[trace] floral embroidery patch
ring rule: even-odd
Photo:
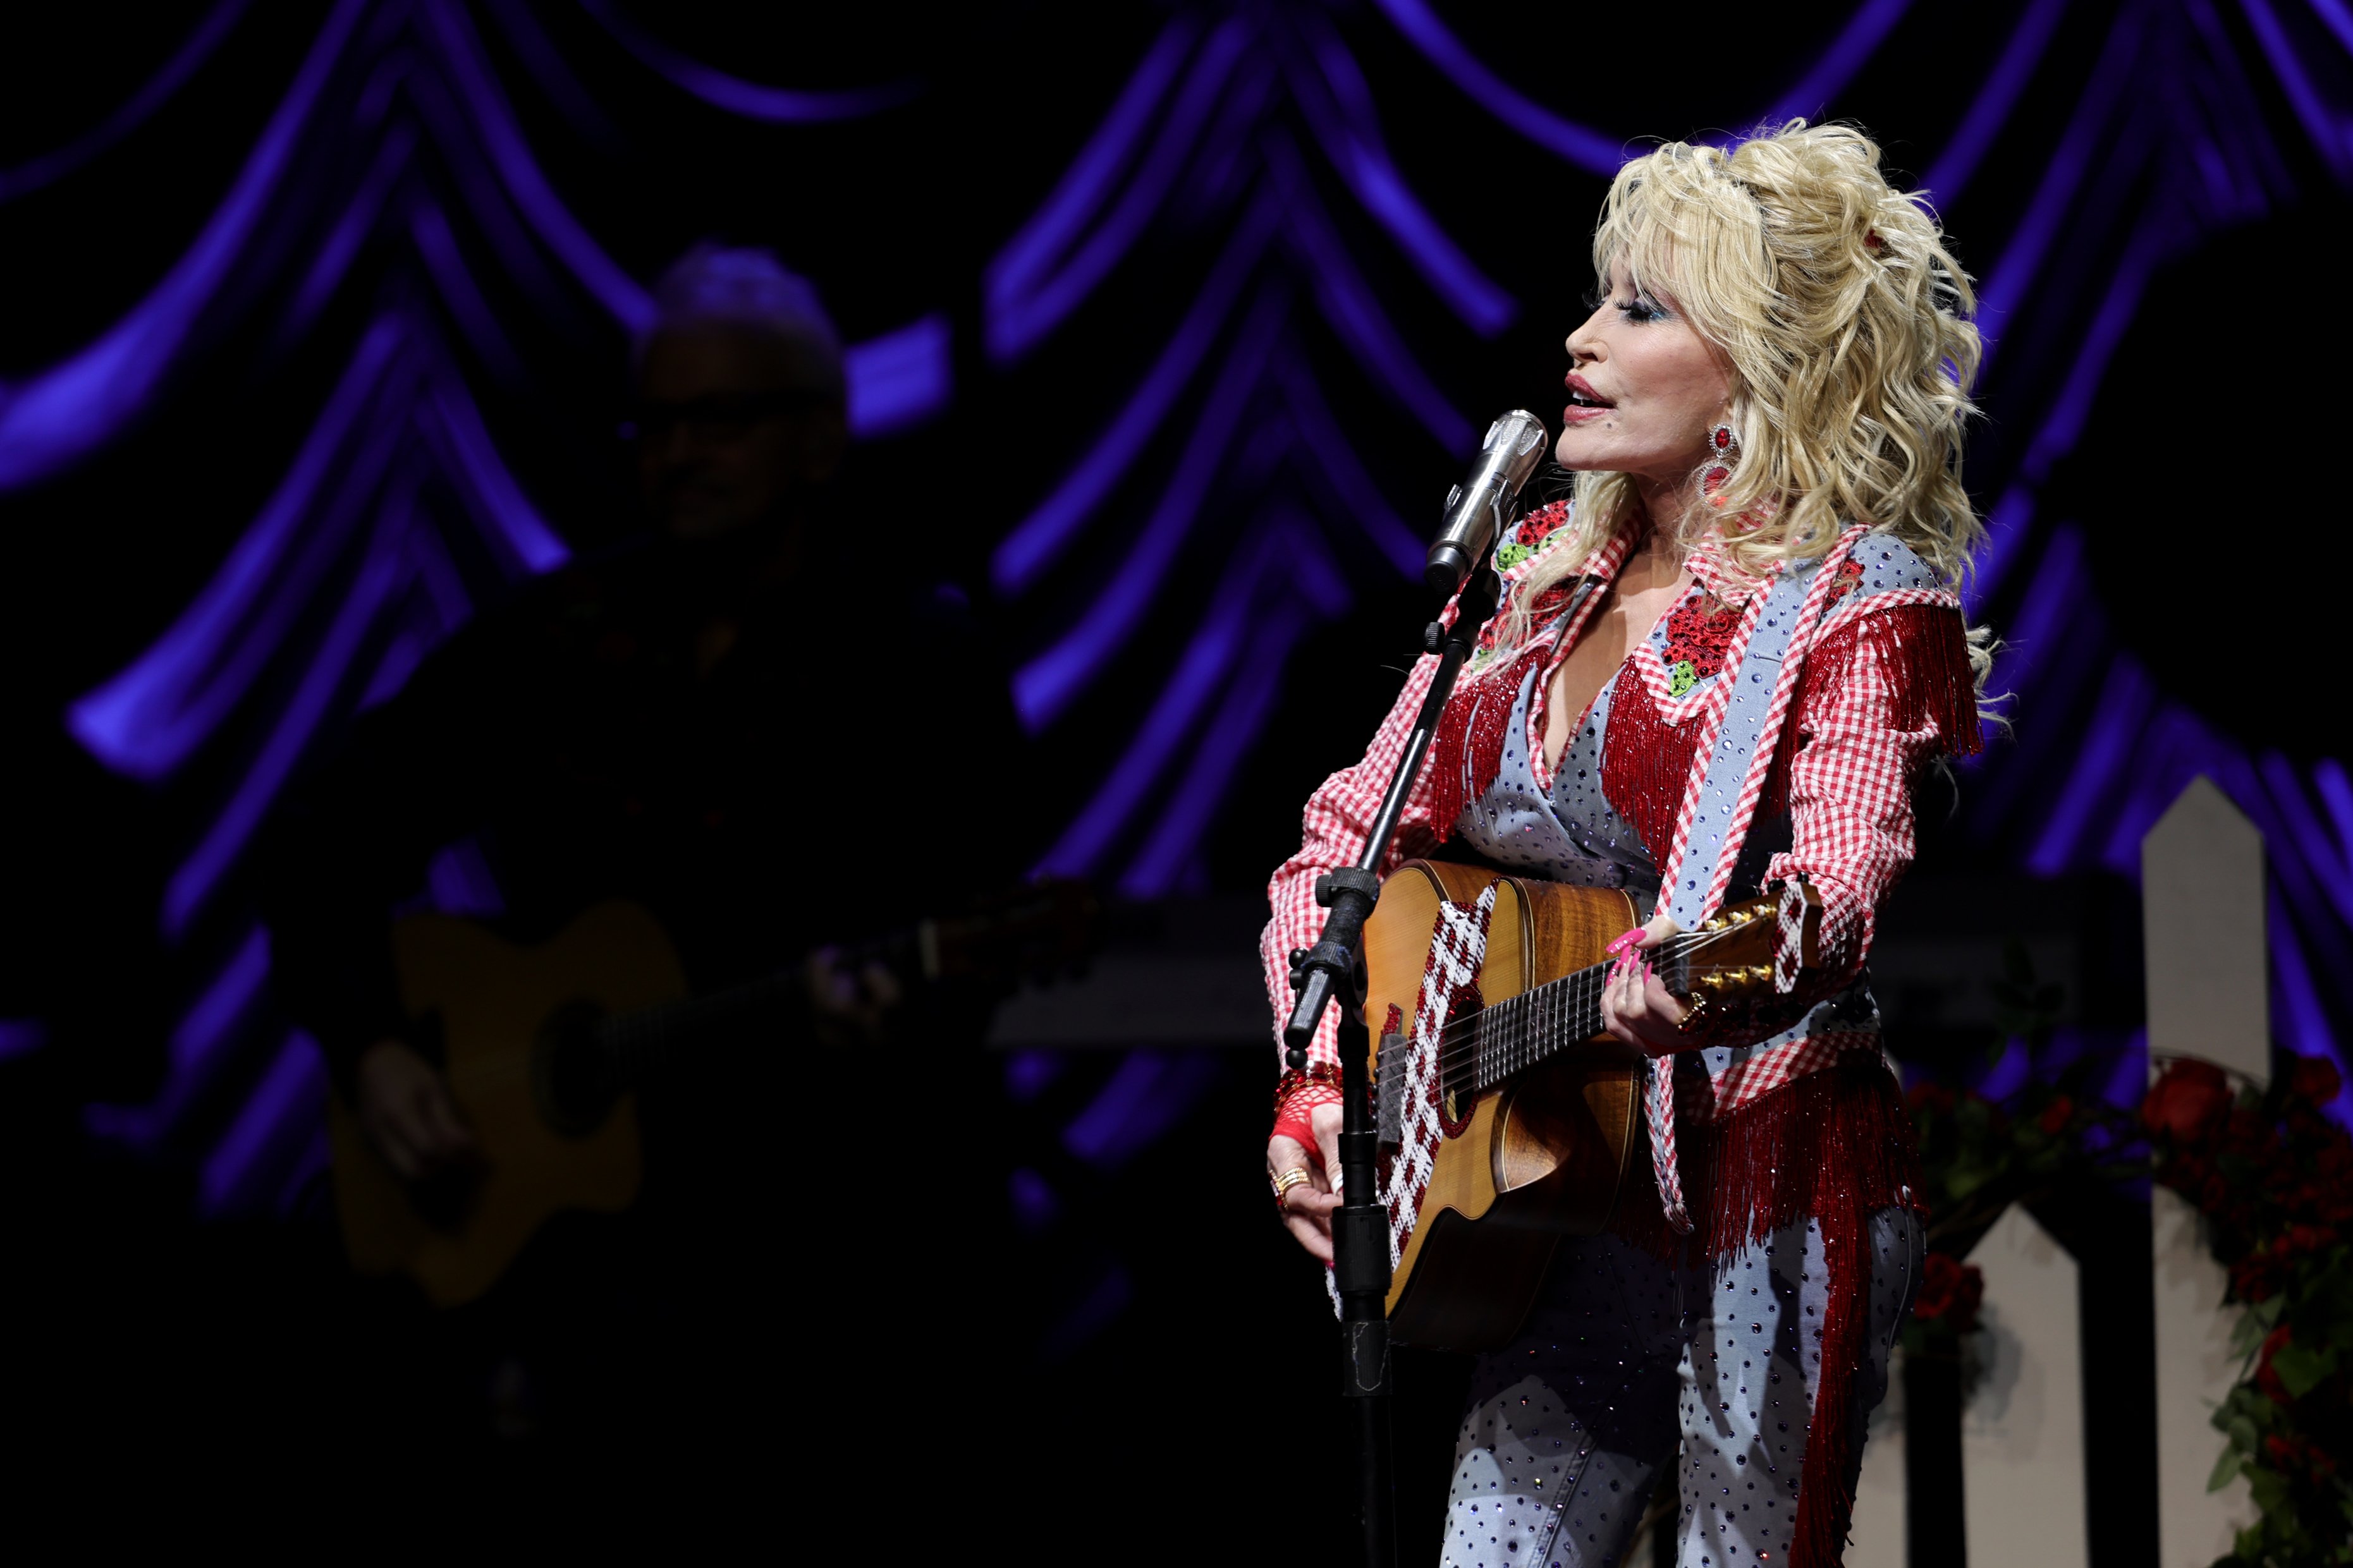
[[[1569,503],[1563,500],[1535,509],[1525,516],[1497,551],[1496,563],[1499,572],[1509,573],[1535,558],[1567,523],[1570,516]]]
[[[1661,660],[1667,674],[1670,698],[1680,699],[1723,670],[1738,616],[1704,591],[1694,591],[1687,595],[1665,618]]]

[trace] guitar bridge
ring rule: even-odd
[[[1403,1147],[1403,1108],[1407,1073],[1404,1055],[1409,1044],[1409,1037],[1400,1034],[1384,1034],[1375,1058],[1377,1091],[1377,1147],[1393,1151]]]

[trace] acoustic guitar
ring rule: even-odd
[[[621,1211],[636,1198],[642,1170],[633,1085],[655,1066],[702,1042],[772,1035],[779,1050],[804,979],[797,966],[726,991],[691,997],[672,944],[652,914],[617,900],[593,906],[547,942],[523,948],[466,919],[421,914],[396,923],[391,939],[402,1001],[421,1047],[441,1059],[453,1097],[483,1151],[480,1166],[416,1184],[403,1182],[383,1160],[340,1095],[329,1102],[334,1196],[351,1264],[363,1274],[408,1273],[438,1306],[465,1303],[491,1286],[543,1222],[559,1210]],[[1082,883],[1049,880],[1023,889],[965,917],[930,921],[851,952],[851,963],[881,962],[910,985],[961,981],[993,985],[1078,965],[1090,949],[1097,908]]]
[[[1609,966],[1606,945],[1640,921],[1622,890],[1571,887],[1460,864],[1410,860],[1388,878],[1365,931],[1368,1019],[1411,1018],[1440,926],[1440,900],[1473,905],[1493,883],[1495,905],[1476,980],[1480,1005],[1449,1019],[1438,1041],[1421,1046],[1408,1033],[1384,1035],[1374,1065],[1383,1154],[1401,1152],[1416,1120],[1437,1122],[1438,1146],[1387,1300],[1392,1336],[1402,1342],[1471,1352],[1507,1343],[1526,1316],[1561,1237],[1597,1234],[1609,1220],[1636,1137],[1642,1071],[1640,1053],[1603,1034],[1599,1001]],[[1728,906],[1703,927],[1645,952],[1668,990],[1697,1009],[1773,990],[1778,897]],[[1801,968],[1818,963],[1820,897],[1799,882]],[[1430,1103],[1419,1108],[1406,1103],[1415,1084]]]

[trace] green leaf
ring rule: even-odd
[[[2261,1306],[2242,1313],[2232,1325],[2230,1354],[2242,1361],[2255,1353],[2270,1326],[2260,1317]],[[2273,1305],[2278,1299],[2274,1298],[2262,1305]]]
[[[2228,1447],[2220,1455],[2209,1479],[2206,1490],[2211,1492],[2222,1489],[2239,1474],[2247,1462],[2242,1455],[2234,1447]]]
[[[2271,1357],[2271,1366],[2293,1398],[2300,1399],[2336,1370],[2337,1356],[2333,1347],[2317,1352],[2292,1343],[2281,1347]]]
[[[2233,1387],[2215,1418],[2215,1425],[2229,1429],[2229,1419],[2244,1421],[2253,1432],[2259,1434],[2274,1426],[2282,1414],[2281,1409],[2250,1382],[2243,1382]]]

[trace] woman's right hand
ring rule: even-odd
[[[1271,1183],[1291,1170],[1305,1170],[1309,1180],[1293,1185],[1283,1195],[1280,1207],[1284,1226],[1305,1250],[1327,1266],[1333,1261],[1332,1216],[1342,1200],[1333,1189],[1329,1174],[1339,1170],[1337,1142],[1345,1115],[1339,1103],[1316,1106],[1310,1114],[1310,1122],[1318,1148],[1312,1153],[1293,1137],[1278,1134],[1269,1140],[1266,1166]]]
[[[356,1111],[365,1135],[402,1181],[416,1182],[480,1163],[481,1148],[459,1112],[442,1071],[402,1040],[385,1038],[369,1046],[356,1062]]]

